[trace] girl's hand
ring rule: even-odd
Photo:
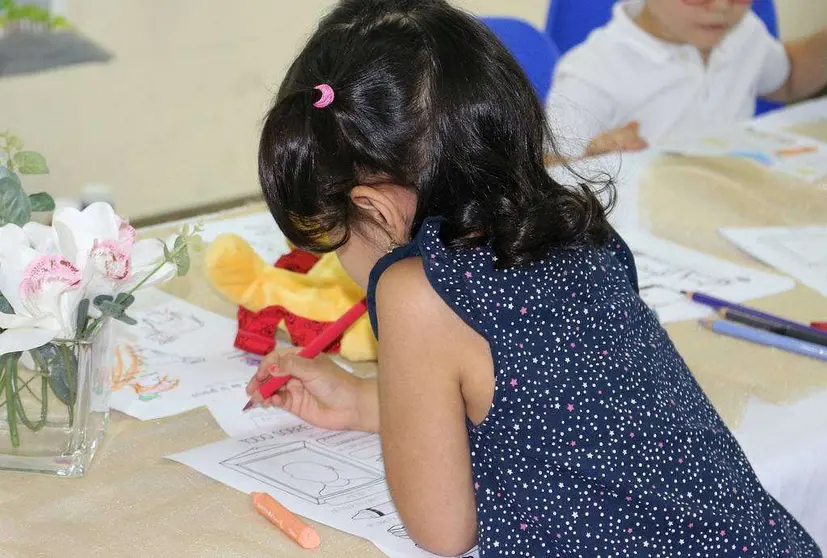
[[[599,135],[592,140],[586,150],[586,156],[593,156],[615,151],[639,151],[648,147],[648,143],[639,135],[639,122],[633,121],[620,128],[608,131]]]
[[[281,353],[273,352],[266,357],[246,388],[247,393],[257,403],[264,407],[277,406],[318,427],[334,430],[360,430],[378,432],[378,393],[375,380],[362,380],[351,375],[325,357],[309,360],[292,353]],[[271,376],[292,375],[285,386],[265,401],[258,392],[259,387]]]

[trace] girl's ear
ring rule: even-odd
[[[352,202],[362,211],[388,235],[393,243],[400,244],[407,242],[409,233],[408,229],[412,218],[411,206],[415,209],[415,195],[413,199],[413,206],[410,201],[412,193],[401,187],[392,185],[384,185],[366,186],[361,185],[353,187],[350,194]]]

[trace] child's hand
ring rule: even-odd
[[[648,143],[639,135],[639,122],[633,121],[620,128],[605,132],[597,136],[591,141],[586,150],[586,156],[593,156],[615,151],[639,151],[648,147]]]
[[[334,430],[356,429],[370,431],[378,431],[378,395],[374,380],[362,380],[351,375],[325,357],[309,360],[293,354],[272,352],[266,357],[246,388],[247,393],[257,403],[265,407],[274,406],[279,407],[318,427]],[[263,401],[258,388],[271,376],[289,375],[293,377],[275,395]]]

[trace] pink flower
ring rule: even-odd
[[[130,251],[131,245],[125,246],[121,241],[107,240],[101,241],[95,240],[90,256],[90,258],[97,272],[111,280],[122,281],[128,279],[131,275],[131,256]]]

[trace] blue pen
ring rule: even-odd
[[[827,362],[827,347],[754,328],[726,320],[704,320],[700,322],[702,326],[717,333],[772,347],[817,359]]]

